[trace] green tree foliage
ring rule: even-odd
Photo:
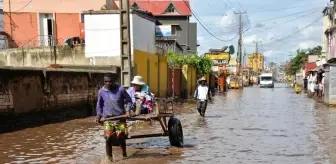
[[[196,68],[198,74],[201,75],[207,74],[211,72],[212,62],[209,58],[203,55],[199,56],[195,54],[192,54],[182,55],[171,52],[169,52],[168,55],[168,65],[172,68],[180,68],[184,65],[190,65]]]
[[[297,51],[297,55],[293,58],[290,61],[286,68],[286,74],[289,75],[295,75],[300,69],[304,67],[308,60],[308,56],[311,55],[321,55],[322,47],[320,46],[318,46],[311,49],[310,48],[308,49],[302,50],[298,49]]]

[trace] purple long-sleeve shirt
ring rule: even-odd
[[[114,116],[119,116],[125,114],[125,110],[127,113],[130,109],[132,104],[132,100],[130,96],[124,88],[120,86],[116,86],[112,91],[104,87],[101,88],[98,93],[98,98],[96,110],[97,112],[97,116],[100,116],[104,118]],[[126,110],[125,107],[125,99],[126,101]]]

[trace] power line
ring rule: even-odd
[[[279,19],[292,16],[304,13],[313,11],[318,9],[320,8],[315,8],[317,7],[307,10],[295,13],[289,15],[279,16],[281,17],[272,18],[260,21],[258,23],[267,21]]]
[[[255,11],[249,13],[252,13],[267,12],[269,12],[274,11],[285,10],[297,8],[303,7],[312,6],[311,4],[308,5],[296,6],[285,8],[280,8],[267,10]],[[321,7],[323,7],[322,5]]]
[[[227,42],[231,41],[237,37],[238,35],[233,38],[228,40],[224,40],[219,38],[216,36],[208,29],[207,28],[200,20],[197,16],[191,9],[190,7],[185,0],[183,0],[183,1],[190,11],[195,18],[198,22],[204,29],[208,33],[213,37],[218,40],[223,42]]]
[[[280,19],[293,16],[308,13],[306,12],[311,12],[307,14],[310,14],[314,12],[316,12],[321,8],[313,8],[308,10],[307,10],[295,13],[294,13],[287,15],[282,16],[268,19],[256,22],[255,24],[269,21],[274,20]]]
[[[319,16],[318,18],[309,23],[303,27],[299,29],[294,31],[288,35],[284,36],[285,37],[279,38],[277,39],[272,41],[272,42],[266,44],[269,44],[275,42],[280,42],[290,38],[292,36],[293,36],[299,32],[307,28],[317,21],[321,19],[320,18],[323,16]]]
[[[320,11],[318,10],[305,14],[301,15],[299,15],[296,17],[292,19],[289,19],[281,23],[283,24],[297,20],[302,20],[298,18],[302,18],[310,15],[314,13]],[[262,29],[269,30],[273,29],[275,28],[271,26],[270,28],[269,26],[265,28]],[[276,27],[280,27],[282,26],[278,26]],[[258,31],[260,31],[259,29]]]

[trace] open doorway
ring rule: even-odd
[[[53,37],[54,39],[54,21],[53,14],[49,13],[42,13],[44,14],[40,14],[40,45],[43,46],[53,46],[54,44]]]
[[[47,28],[48,42],[48,46],[53,46],[52,42],[53,38],[53,20],[51,19],[47,19]]]

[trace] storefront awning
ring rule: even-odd
[[[313,71],[314,71],[315,68],[317,68],[317,66],[315,62],[311,63],[307,63],[305,66],[305,70],[306,72]]]

